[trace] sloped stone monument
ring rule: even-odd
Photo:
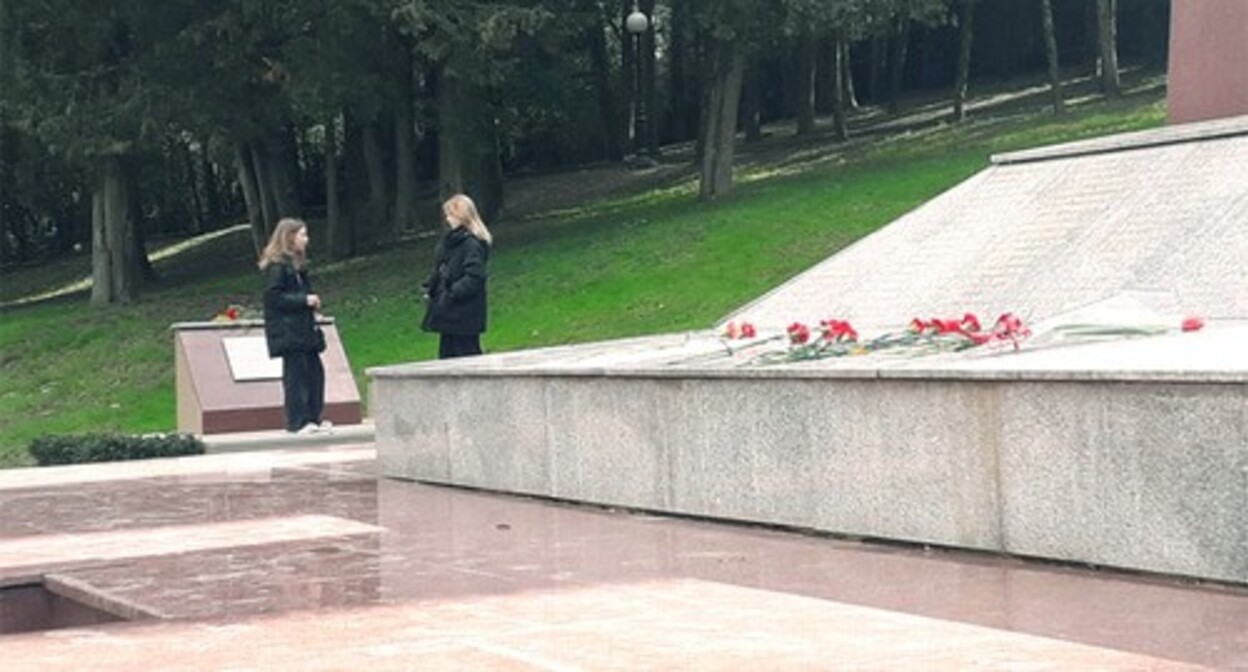
[[[281,360],[269,358],[264,338],[263,320],[235,320],[223,322],[178,323],[171,326],[175,336],[175,367],[178,431],[202,435],[281,429],[285,428]],[[360,424],[362,420],[361,399],[338,333],[332,319],[322,317],[318,323],[326,335],[327,348],[322,356],[326,380],[324,418],[338,425]]]
[[[714,330],[371,369],[372,406],[381,472],[387,476],[656,511],[794,526],[856,536],[905,540],[1248,583],[1248,222],[1248,117],[1120,136],[1000,156],[979,174],[726,318],[752,320],[762,341],[793,321],[846,317],[864,331],[899,326],[912,316],[1020,313],[1037,332],[1020,352],[980,349],[922,357],[863,356],[758,366],[748,348],[728,353]],[[1070,344],[1051,325],[1073,322],[1171,323],[1166,335]],[[1208,326],[1190,334],[1176,329],[1183,315],[1201,315]]]

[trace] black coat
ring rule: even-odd
[[[422,286],[429,297],[426,313],[422,325],[423,330],[456,335],[475,335],[486,331],[488,258],[490,246],[462,228],[448,230],[437,245],[433,270]]]
[[[325,346],[323,335],[315,323],[314,311],[307,303],[307,296],[313,292],[306,269],[297,270],[291,262],[272,263],[266,270],[266,284],[263,298],[266,341],[271,358],[298,352],[321,352]]]

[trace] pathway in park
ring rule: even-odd
[[[76,601],[138,619],[0,636],[5,672],[24,670],[245,669],[761,670],[772,669],[1072,670],[1248,669],[1248,589],[900,545],[862,543],[775,530],[596,509],[376,478],[373,447],[366,443],[85,466],[0,471],[0,626],[100,620],[66,608],[63,598],[32,597],[35,583]]]

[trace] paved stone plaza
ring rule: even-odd
[[[1248,669],[1248,589],[915,546],[872,544],[785,531],[599,509],[379,478],[370,443],[96,465],[0,471],[0,587],[41,584],[52,592],[133,620],[0,636],[5,672],[24,670],[245,669],[492,669],[525,670],[943,669],[1112,670]]]

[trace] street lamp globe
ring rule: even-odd
[[[645,32],[649,26],[649,19],[646,14],[638,10],[634,10],[626,19],[625,26],[630,33],[637,34]]]

